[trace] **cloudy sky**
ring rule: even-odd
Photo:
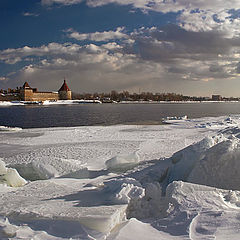
[[[206,96],[213,94],[221,94],[225,96],[240,96],[240,0],[234,0],[20,0],[0,0],[0,88],[15,87],[20,86],[27,80],[32,87],[36,87],[42,90],[57,90],[65,77],[74,92],[108,92],[112,90],[136,92],[142,91],[163,92],[174,92],[187,95]]]

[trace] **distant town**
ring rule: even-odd
[[[232,97],[223,97],[220,95],[213,95],[209,97],[186,96],[181,94],[173,93],[157,93],[147,92],[135,93],[131,93],[127,91],[118,92],[114,90],[108,93],[80,93],[72,92],[64,80],[62,87],[56,92],[40,92],[35,88],[31,88],[29,84],[26,81],[23,86],[15,89],[8,88],[7,90],[0,89],[0,101],[42,101],[47,100],[51,101],[64,100],[77,100],[81,99],[86,100],[97,100],[103,103],[121,102],[125,101],[140,102],[158,102],[167,101],[165,102],[173,101],[177,102],[192,101],[199,101],[197,102],[206,101],[240,101],[240,98]]]
[[[75,99],[80,99],[99,100],[103,102],[108,102],[116,101],[114,102],[130,101],[137,102],[148,101],[152,101],[157,102],[164,101],[168,102],[169,101],[180,101],[178,102],[187,101],[240,101],[240,98],[231,97],[227,98],[228,97],[223,97],[220,95],[213,95],[209,97],[185,96],[185,95],[174,93],[155,93],[149,92],[135,93],[131,93],[127,91],[119,92],[118,92],[114,90],[109,93],[86,93],[80,94],[72,92],[72,98]]]

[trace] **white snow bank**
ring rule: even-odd
[[[187,181],[187,179],[192,170],[195,166],[198,161],[203,158],[205,154],[208,149],[225,140],[227,139],[221,134],[219,134],[220,135],[206,137],[201,141],[195,144],[191,145],[186,148],[175,153],[171,158],[172,164],[173,164],[169,171],[170,172],[169,177],[169,181],[167,182],[171,182],[175,180],[180,180]]]
[[[199,160],[196,164],[195,168],[191,172],[187,180],[191,182],[227,189],[240,190],[240,143],[239,139],[231,139],[218,144],[207,151],[206,152],[204,158]]]
[[[42,102],[42,105],[62,105],[75,104],[79,104],[83,103],[81,104],[90,103],[99,104],[103,103],[99,100],[86,100],[83,99],[79,100],[66,100],[50,101],[46,100]]]
[[[21,131],[22,129],[23,128],[15,127],[1,126],[0,127],[0,132],[3,131]]]
[[[138,155],[137,152],[133,152],[135,153],[127,154],[118,155],[106,161],[105,163],[107,167],[107,169],[114,171],[121,171],[130,169],[134,167],[140,160]]]
[[[15,106],[18,105],[16,106],[20,105],[24,105],[24,104],[18,101],[11,101],[13,102],[7,101],[0,101],[0,107],[5,107],[6,105],[6,107],[11,106]]]
[[[168,182],[171,182],[175,180],[181,180],[220,188],[229,189],[236,189],[240,190],[240,139],[233,134],[225,134],[225,136],[221,133],[217,134],[217,135],[210,137],[204,139],[198,143],[190,146],[174,154],[171,158],[173,164],[169,171]],[[236,136],[239,136],[240,129],[235,129]]]
[[[5,164],[0,158],[0,183],[4,183],[11,187],[19,187],[24,185],[28,182],[25,179],[20,176],[16,170],[17,169],[10,168],[6,168]]]

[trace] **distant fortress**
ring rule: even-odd
[[[0,101],[18,101],[16,100],[25,101],[43,101],[48,100],[52,101],[61,100],[71,100],[72,98],[72,93],[66,82],[66,80],[65,79],[61,87],[58,91],[59,92],[40,92],[35,88],[31,88],[29,84],[26,81],[23,86],[24,87],[22,87],[13,93],[9,94],[10,93],[6,94],[1,93],[0,96]]]

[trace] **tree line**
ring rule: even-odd
[[[181,94],[173,93],[154,93],[150,92],[134,93],[130,93],[127,91],[118,92],[114,90],[113,90],[109,93],[79,93],[73,93],[72,95],[73,99],[100,100],[104,102],[105,101],[114,101],[118,102],[123,101],[203,101],[210,100],[209,98],[205,97],[197,97],[185,96]]]

